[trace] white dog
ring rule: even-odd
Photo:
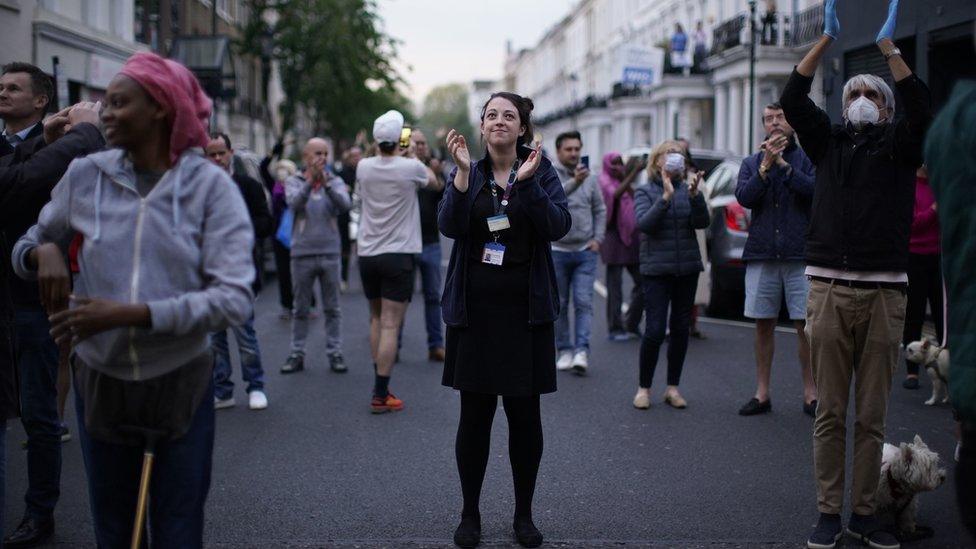
[[[939,401],[940,395],[944,395],[940,401],[944,403],[949,402],[948,386],[949,372],[949,349],[941,347],[929,339],[924,339],[907,344],[906,349],[906,359],[910,361],[924,366],[932,382],[932,396],[923,404],[932,405]]]
[[[879,511],[891,513],[898,528],[898,537],[904,541],[932,536],[932,529],[916,524],[916,515],[918,506],[917,493],[935,490],[946,480],[946,470],[940,466],[940,456],[928,448],[917,434],[912,443],[902,443],[898,446],[884,444],[879,486],[876,497]]]

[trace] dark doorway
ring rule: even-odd
[[[974,50],[973,21],[933,31],[930,35],[928,56],[929,80],[928,84],[931,90],[934,110],[938,110],[948,99],[955,82],[960,79],[971,79],[976,78],[976,50]]]

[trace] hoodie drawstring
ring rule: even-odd
[[[178,234],[178,230],[180,222],[179,196],[181,185],[181,167],[178,163],[175,167],[173,190],[172,195],[172,208],[173,222],[171,230],[173,234]]]
[[[100,200],[102,187],[103,173],[99,168],[96,181],[94,200],[95,226],[93,239],[96,243],[100,240],[101,224]]]

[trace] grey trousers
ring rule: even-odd
[[[294,294],[294,312],[292,320],[292,353],[304,355],[305,346],[308,333],[308,319],[315,281],[319,281],[324,318],[326,338],[326,352],[330,355],[341,352],[341,311],[339,306],[340,260],[338,255],[324,255],[297,256],[291,258],[291,271]]]

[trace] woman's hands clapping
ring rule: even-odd
[[[519,168],[517,174],[516,181],[524,181],[531,178],[534,175],[540,164],[542,156],[541,151],[541,143],[529,156],[523,164]]]
[[[454,178],[453,184],[459,192],[466,192],[468,188],[469,178],[471,163],[470,153],[466,144],[466,140],[462,134],[453,129],[448,134],[446,140],[448,151],[457,167],[457,172]]]

